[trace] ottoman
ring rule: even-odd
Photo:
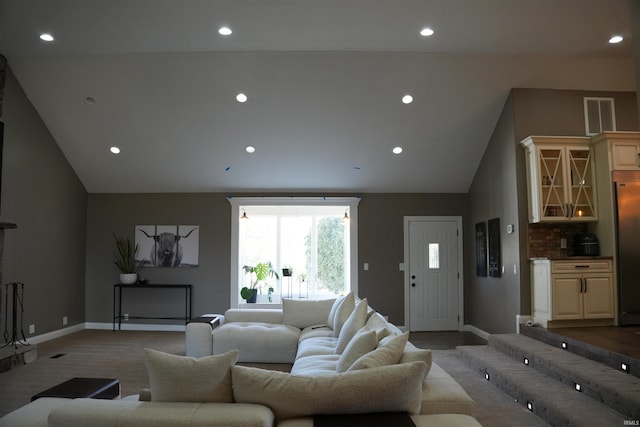
[[[213,354],[220,354],[235,349],[239,351],[238,362],[255,363],[294,363],[296,355],[300,329],[289,325],[281,324],[250,322],[229,322],[215,329],[212,333],[213,345]]]

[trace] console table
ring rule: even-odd
[[[176,317],[163,317],[133,316],[129,315],[127,319],[151,319],[174,320],[183,320],[186,324],[191,320],[192,292],[192,284],[115,284],[113,292],[113,330],[116,331],[116,322],[120,331],[121,323],[124,317],[122,314],[122,303],[123,291],[126,289],[145,289],[151,291],[156,291],[176,289],[184,291],[184,316]],[[177,298],[175,301],[179,301]]]

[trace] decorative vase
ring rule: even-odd
[[[131,273],[129,274],[120,274],[120,283],[123,284],[132,284],[136,283],[137,279],[137,274],[135,273]]]

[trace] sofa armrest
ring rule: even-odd
[[[253,322],[266,323],[283,324],[283,313],[281,309],[230,309],[225,312],[225,323],[234,322]]]
[[[186,325],[185,334],[185,351],[186,356],[199,358],[213,354],[213,344],[212,331],[210,325],[207,323],[190,323]]]

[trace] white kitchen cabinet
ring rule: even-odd
[[[612,260],[608,259],[588,260],[569,260],[553,261],[545,259],[531,260],[532,311],[533,321],[545,327],[592,325],[596,324],[603,325],[613,324],[614,314],[614,288],[613,283]]]
[[[640,132],[605,132],[592,138],[593,144],[607,144],[609,167],[610,171],[619,170],[640,170]]]
[[[529,203],[529,222],[534,223],[540,222],[597,221],[597,195],[595,183],[595,164],[593,151],[590,143],[590,139],[585,137],[562,137],[532,136],[523,140],[521,144],[525,149],[527,173],[527,180]]]

